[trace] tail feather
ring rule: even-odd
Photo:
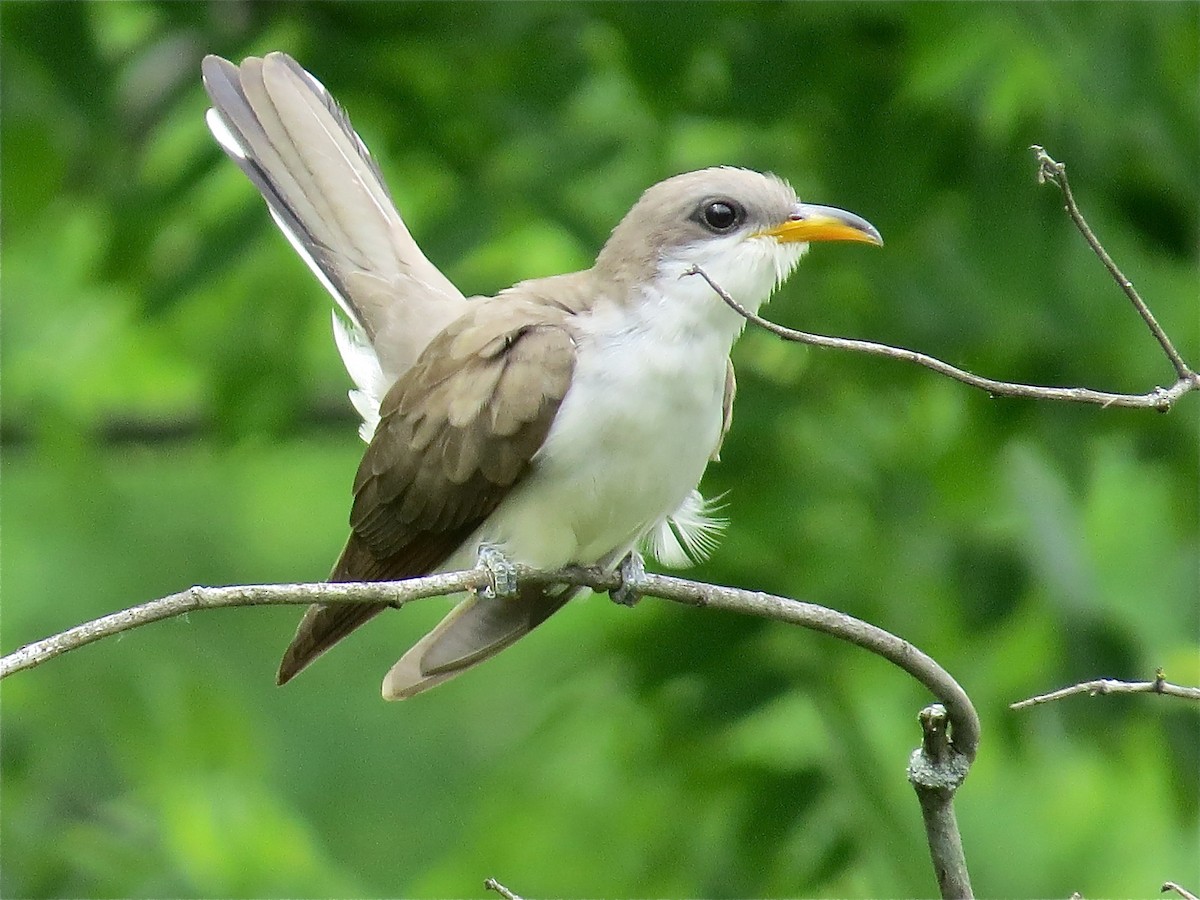
[[[294,637],[286,649],[280,663],[276,678],[276,684],[284,685],[340,640],[387,608],[387,604],[314,604],[308,608],[299,623]]]
[[[581,588],[565,587],[549,591],[543,586],[520,587],[518,595],[512,598],[482,599],[473,595],[461,602],[430,632],[416,644],[393,666],[384,679],[382,693],[386,700],[406,699],[451,679],[495,655],[525,635],[564,605]]]
[[[387,608],[387,604],[313,604],[307,609],[282,657],[277,674],[277,684],[284,685],[340,640]],[[464,538],[462,533],[449,532],[440,541],[425,541],[418,547],[411,547],[402,559],[379,561],[355,535],[350,536],[329,578],[331,582],[395,580],[425,574],[436,570],[450,552]]]
[[[202,62],[203,81],[213,104],[206,117],[215,138],[263,196],[276,223],[345,313],[351,329],[361,335],[353,344],[368,347],[375,356],[383,391],[410,366],[431,338],[467,309],[463,295],[422,253],[396,210],[378,167],[342,109],[320,83],[285,53],[271,53],[263,58],[249,57],[239,66],[213,55]],[[355,377],[361,390],[378,393],[380,384],[365,385]]]

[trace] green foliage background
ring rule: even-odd
[[[401,210],[429,255],[469,294],[586,264],[643,187],[680,170],[726,162],[787,175],[805,198],[852,208],[881,228],[886,248],[817,247],[768,312],[791,326],[912,346],[999,378],[1142,392],[1173,377],[1162,355],[1063,215],[1055,190],[1034,184],[1033,141],[1067,163],[1086,214],[1193,364],[1199,363],[1200,5],[1188,4],[34,4],[2,8],[3,348],[3,649],[189,585],[322,579],[340,547],[360,445],[328,327],[328,300],[273,227],[256,193],[205,133],[199,58],[287,50],[331,87],[381,161]],[[478,896],[488,875],[529,896],[928,896],[935,892],[914,799],[903,775],[924,693],[887,665],[855,649],[780,625],[646,601],[632,613],[596,598],[579,602],[489,666],[415,701],[391,706],[377,699],[383,671],[447,606],[442,600],[383,617],[284,690],[271,677],[299,610],[232,610],[163,623],[61,658],[3,684],[1,893],[5,896]],[[910,366],[789,345],[749,332],[735,350],[741,383],[734,429],[705,486],[727,496],[728,536],[696,577],[832,604],[903,635],[939,659],[971,693],[983,716],[984,744],[957,806],[977,890],[984,896],[1151,896],[1166,877],[1198,885],[1200,717],[1182,702],[1152,696],[1081,699],[1015,714],[1008,702],[1098,675],[1198,682],[1197,397],[1167,415],[993,399]]]

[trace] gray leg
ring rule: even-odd
[[[517,578],[515,565],[497,548],[488,544],[481,544],[478,553],[477,564],[485,568],[491,577],[492,585],[479,589],[477,594],[484,599],[506,599],[517,595]]]
[[[630,607],[636,605],[642,597],[638,589],[645,575],[644,561],[640,553],[635,550],[625,556],[617,570],[621,580],[621,585],[610,592],[610,597],[615,603]]]

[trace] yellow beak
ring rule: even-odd
[[[841,241],[862,242],[882,247],[883,241],[877,229],[864,219],[850,212],[834,207],[803,203],[798,203],[790,217],[777,225],[757,233],[755,237],[772,237],[782,243],[829,241]]]

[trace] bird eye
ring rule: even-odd
[[[701,218],[704,224],[714,232],[725,232],[739,224],[742,218],[742,211],[736,204],[725,200],[715,200],[705,204],[701,211]]]

